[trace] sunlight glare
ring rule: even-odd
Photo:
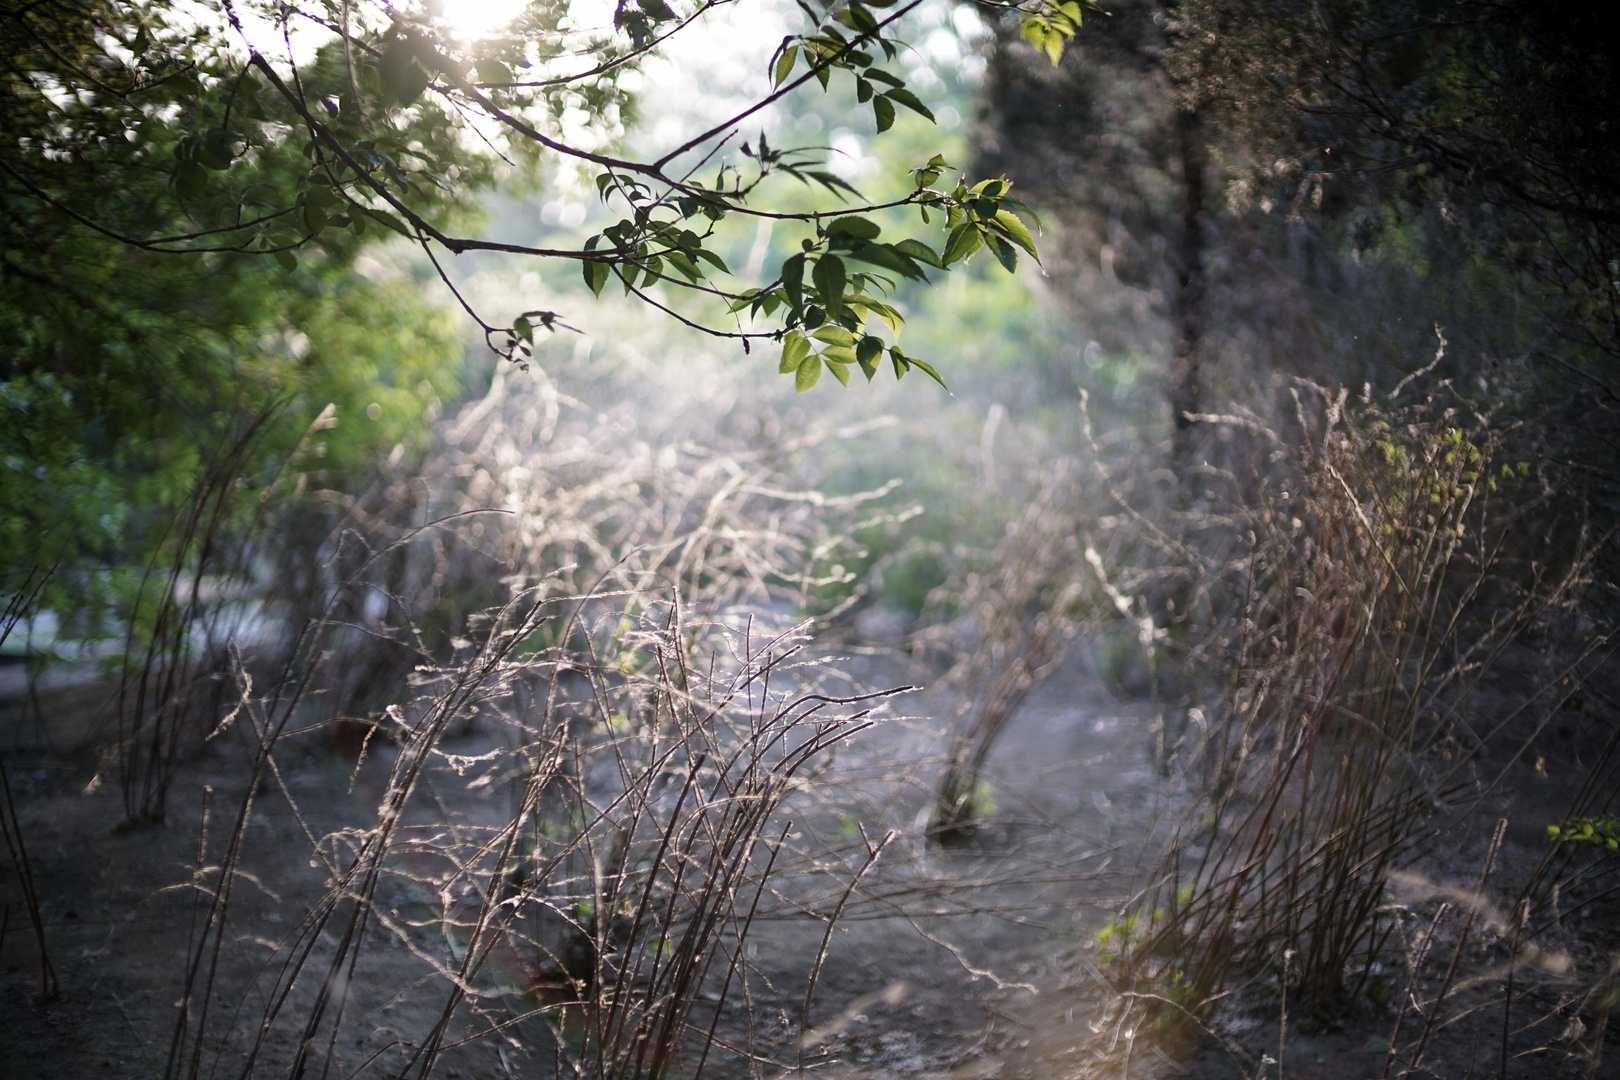
[[[502,30],[523,12],[529,0],[443,0],[443,16],[456,37],[466,40],[486,38]]]

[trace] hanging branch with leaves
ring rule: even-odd
[[[301,259],[381,228],[420,244],[453,290],[438,253],[490,252],[579,262],[584,283],[598,296],[609,283],[718,338],[781,343],[781,369],[807,391],[825,369],[847,384],[851,365],[871,379],[886,356],[898,378],[915,367],[939,381],[936,369],[899,349],[902,316],[890,300],[901,281],[924,282],[986,248],[1011,272],[1021,252],[1038,259],[1031,227],[1040,223],[1003,178],[941,183],[951,166],[939,155],[912,172],[909,194],[874,203],[826,166],[818,149],[773,147],[766,133],[742,138],[762,110],[813,81],[826,91],[850,89],[882,134],[904,109],[932,121],[934,114],[895,71],[901,20],[923,0],[837,0],[822,9],[800,2],[810,29],[784,39],[767,60],[771,91],[733,115],[647,161],[616,156],[609,136],[628,97],[619,79],[649,54],[720,7],[719,1],[620,0],[609,28],[584,28],[567,0],[536,0],[499,35],[467,41],[433,8],[351,0],[309,5],[223,0],[215,24],[154,2],[94,7],[88,27],[38,6],[5,14],[9,37],[38,47],[9,50],[10,97],[26,98],[37,126],[0,165],[28,197],[125,244],[175,254],[257,253],[294,272]],[[576,247],[545,247],[471,235],[456,226],[470,191],[493,182],[499,165],[532,166],[548,159],[594,172],[597,195],[616,219]],[[109,134],[157,146],[159,126],[170,131],[172,212],[161,227],[79,208],[61,157],[93,159]],[[801,224],[811,233],[763,285],[740,282],[716,248],[716,227],[731,216]],[[1080,23],[1078,0],[1008,0],[1002,6],[1054,60]],[[494,350],[521,364],[532,354],[537,334],[568,327],[555,311],[527,311],[506,322],[489,322],[457,293]],[[762,204],[761,185],[775,175],[795,178],[832,201],[827,208],[789,211]],[[875,214],[909,207],[942,233],[937,247],[916,238],[887,239]],[[562,116],[571,109],[591,117],[587,138],[565,136]],[[56,108],[66,90],[95,96],[95,110]]]

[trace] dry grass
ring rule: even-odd
[[[1149,1019],[1192,1034],[1219,1013],[1264,1003],[1310,1025],[1378,1012],[1367,1001],[1392,1000],[1390,1075],[1417,1070],[1457,988],[1491,986],[1510,1006],[1514,965],[1547,973],[1549,951],[1501,919],[1479,919],[1496,843],[1474,885],[1453,890],[1475,900],[1427,911],[1425,924],[1392,897],[1391,884],[1418,861],[1441,819],[1458,820],[1500,783],[1557,706],[1549,691],[1592,672],[1610,635],[1584,622],[1595,538],[1547,532],[1542,548],[1529,539],[1546,512],[1519,464],[1503,460],[1504,435],[1461,402],[1446,404],[1445,388],[1414,406],[1295,382],[1286,426],[1251,412],[1202,419],[1239,430],[1234,468],[1206,470],[1199,502],[1166,527],[1134,519],[1162,552],[1155,570],[1138,569],[1139,581],[1168,582],[1179,620],[1157,632],[1209,679],[1182,701],[1184,721],[1166,743],[1168,762],[1188,793],[1159,844],[1161,861],[1098,938],[1115,963],[1127,1026]],[[1511,705],[1500,704],[1498,665],[1525,642],[1558,653],[1537,686],[1514,688]],[[1488,976],[1464,970],[1482,932],[1518,957]],[[1384,975],[1398,953],[1407,957],[1408,986],[1399,992]],[[1604,756],[1577,805],[1591,807],[1608,771]],[[1431,951],[1438,929],[1451,948],[1449,959]]]

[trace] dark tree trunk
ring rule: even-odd
[[[1176,115],[1177,152],[1181,193],[1181,227],[1172,310],[1174,353],[1167,390],[1174,423],[1177,466],[1184,464],[1191,447],[1191,429],[1196,425],[1193,415],[1201,411],[1202,389],[1201,350],[1204,299],[1206,292],[1204,261],[1205,244],[1204,207],[1206,192],[1207,155],[1200,118],[1194,110],[1178,109]]]

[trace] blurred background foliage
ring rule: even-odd
[[[179,540],[176,520],[204,486],[219,485],[229,503],[211,559],[234,562],[250,539],[249,522],[275,491],[311,493],[354,484],[395,445],[419,449],[426,437],[423,414],[458,395],[461,379],[459,330],[413,279],[384,280],[365,251],[364,227],[336,234],[300,262],[235,252],[174,254],[121,244],[107,230],[154,237],[199,228],[232,200],[206,172],[192,188],[178,182],[186,130],[208,125],[194,75],[183,69],[147,91],[163,100],[154,115],[132,125],[117,84],[93,93],[40,97],[18,82],[47,70],[105,72],[121,38],[156,32],[166,10],[90,5],[56,12],[58,34],[47,44],[9,15],[3,22],[6,77],[0,123],[12,159],[0,179],[0,411],[0,544],[8,586],[38,569],[55,571],[39,600],[42,609],[74,622],[63,634],[79,640],[121,636],[143,573]],[[297,180],[284,161],[244,162],[228,185],[264,200],[288,193]],[[337,76],[329,56],[309,72],[315,82]],[[42,201],[33,182],[48,174],[57,201]],[[443,213],[477,213],[443,202]],[[305,437],[324,414],[317,437]]]

